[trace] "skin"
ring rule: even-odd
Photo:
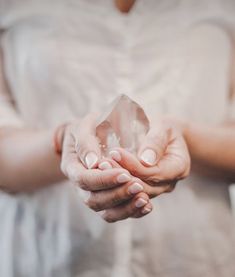
[[[89,207],[96,211],[100,211],[105,210],[103,216],[106,221],[112,222],[129,217],[140,217],[150,212],[153,208],[148,198],[155,197],[163,193],[172,191],[177,180],[184,178],[189,173],[190,161],[186,145],[181,135],[171,126],[157,124],[158,128],[152,128],[141,145],[140,151],[150,148],[159,153],[154,166],[144,164],[135,156],[122,149],[115,149],[120,155],[121,159],[102,159],[100,151],[99,142],[95,135],[96,115],[91,114],[83,119],[68,126],[65,133],[63,144],[63,148],[61,168],[64,174],[76,185],[80,186],[82,189],[90,192],[89,196],[86,202]],[[142,189],[132,194],[129,189],[134,183],[139,185]],[[92,165],[87,164],[86,157],[91,153],[95,156]],[[129,180],[119,182],[118,177],[124,175],[129,177]],[[109,169],[104,169],[100,166],[105,162],[109,165]],[[141,200],[143,205],[136,207]],[[83,130],[82,135],[80,130]]]
[[[108,222],[112,222],[130,217],[142,217],[153,209],[150,199],[159,195],[173,190],[177,181],[184,178],[189,174],[190,166],[190,153],[193,163],[208,169],[215,169],[222,177],[229,176],[234,179],[235,165],[235,129],[233,125],[227,125],[211,127],[196,125],[192,122],[181,122],[174,120],[164,119],[151,121],[151,130],[146,136],[139,148],[137,156],[127,152],[123,149],[113,149],[116,154],[111,153],[109,157],[102,159],[97,139],[94,132],[95,120],[95,115],[89,115],[84,118],[70,123],[65,130],[64,136],[62,156],[55,154],[52,142],[54,130],[33,130],[26,127],[18,128],[7,126],[0,128],[0,187],[5,190],[14,193],[34,190],[68,178],[73,183],[89,193],[86,202],[89,207],[96,211],[103,211],[103,218]],[[8,94],[8,88],[3,68],[3,55],[0,54],[0,87],[1,93]],[[116,1],[114,2],[121,12],[129,12],[135,1]],[[150,165],[141,158],[144,151],[151,149],[156,155],[155,161]],[[86,163],[86,158],[89,153],[95,154],[97,158],[91,167]],[[136,183],[140,185],[141,190],[135,193],[130,193],[130,187]],[[122,183],[117,177],[124,174],[130,178]],[[142,207],[136,207],[138,199],[142,199]]]
[[[120,12],[124,13],[128,13],[131,9],[136,1],[137,0],[116,0],[114,1],[117,8],[117,10],[118,8]]]
[[[198,124],[184,123],[183,130],[185,139],[187,142],[191,157],[193,157],[193,165],[196,170],[204,172],[206,174],[216,178],[222,178],[230,182],[234,182],[235,178],[235,161],[234,157],[235,153],[235,125],[232,121],[230,124],[226,123],[222,125],[215,127],[199,125]],[[200,146],[197,142],[203,142]]]

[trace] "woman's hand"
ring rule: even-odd
[[[149,198],[147,194],[143,192],[143,185],[141,185],[142,181],[132,177],[126,169],[124,169],[117,165],[115,167],[108,170],[103,170],[102,165],[98,168],[101,158],[99,143],[99,141],[95,135],[96,117],[95,115],[90,115],[83,119],[74,122],[66,127],[63,141],[61,167],[63,172],[73,183],[89,193],[89,198],[86,202],[89,207],[96,211],[106,210],[103,215],[103,217],[106,221],[111,222],[123,219],[129,217],[140,217],[151,211],[152,206],[149,202]]]
[[[131,175],[137,177],[128,184],[104,191],[100,191],[90,194],[87,204],[94,210],[106,210],[104,215],[112,221],[123,219],[129,217],[139,217],[151,211],[153,207],[150,202],[141,212],[136,213],[130,212],[126,212],[125,207],[128,204],[131,208],[130,202],[135,200],[135,198],[131,199],[131,192],[133,185],[133,191],[138,190],[138,197],[144,193],[150,198],[156,197],[163,193],[170,192],[173,190],[177,181],[184,178],[189,174],[190,168],[190,159],[187,147],[180,129],[176,127],[176,123],[165,120],[155,125],[156,127],[150,129],[139,148],[137,157],[129,152],[121,148],[114,149],[110,153],[111,159],[106,158],[100,161],[99,168],[104,169],[105,172],[109,172],[113,168],[125,168]],[[141,198],[147,201],[145,196]],[[123,214],[119,211],[124,210]],[[118,215],[116,218],[113,214]]]
[[[85,203],[92,209],[96,211],[103,211],[103,217],[107,222],[112,222],[130,217],[140,217],[145,215],[151,211],[153,207],[148,198],[155,197],[163,193],[172,191],[177,181],[187,176],[190,169],[190,160],[186,145],[180,130],[168,121],[163,121],[154,128],[151,129],[144,139],[139,149],[138,157],[121,148],[115,149],[110,152],[112,159],[101,159],[99,142],[95,135],[95,120],[96,116],[92,115],[80,121],[73,124],[67,128],[64,139],[62,159],[62,169],[68,178],[85,190],[90,192]]]
[[[174,188],[177,181],[186,177],[190,171],[190,156],[181,130],[178,126],[175,121],[166,120],[152,124],[152,127],[140,145],[137,157],[136,156],[121,148],[114,149],[110,153],[111,158],[120,164],[119,165],[129,171],[134,176],[139,178],[147,184],[144,191],[148,194],[150,198],[157,196],[165,192],[171,192]]]

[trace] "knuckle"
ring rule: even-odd
[[[175,185],[169,184],[171,185],[168,185],[165,191],[166,193],[170,193],[171,192],[175,189]]]
[[[104,178],[101,174],[97,176],[96,179],[96,184],[100,187],[102,188],[105,187],[105,182]]]
[[[132,218],[136,218],[134,219],[140,218],[144,216],[145,215],[141,213],[137,213],[133,215]]]
[[[151,191],[152,187],[148,184],[144,186],[144,192],[148,195],[152,194],[151,193]]]
[[[137,213],[140,208],[138,208],[134,205],[132,205],[132,207],[126,211],[125,215],[122,217],[126,219],[126,218],[130,217],[134,214]]]
[[[162,178],[159,176],[160,177],[152,176],[150,177],[146,180],[148,184],[152,186],[156,186],[160,184],[159,183],[165,178]]]
[[[89,200],[87,204],[89,207],[91,209],[97,212],[102,210],[100,203],[99,203],[94,200]]]
[[[106,215],[103,219],[108,223],[113,223],[117,221],[117,220],[112,217],[111,215]]]
[[[148,188],[148,196],[151,198],[153,198],[159,195],[159,190],[155,188]]]
[[[124,199],[122,191],[118,190],[113,194],[113,197],[111,201],[111,203],[113,206],[118,205],[121,201],[123,197]]]
[[[143,198],[144,200],[148,200],[148,198],[149,198],[147,193],[145,192],[141,192],[137,194],[135,198],[137,199],[138,198]]]
[[[87,203],[89,207],[93,210],[97,212],[103,210],[104,207],[105,209],[103,202],[104,202],[102,198],[103,198],[102,196],[102,192],[91,192],[91,197],[89,199],[88,203]]]
[[[159,187],[159,189],[156,196],[159,196],[165,193],[168,193],[167,189],[169,188],[163,187]]]
[[[136,201],[138,198],[139,197],[135,197],[133,200],[133,202],[131,203],[132,204],[127,206],[123,216],[125,218],[127,218],[131,216],[139,211],[139,209],[136,205]],[[143,198],[145,199],[144,196]]]
[[[120,200],[116,198],[114,198],[110,200],[110,205],[113,207],[119,204],[120,202]]]

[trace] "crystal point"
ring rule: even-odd
[[[145,136],[149,129],[149,121],[143,109],[135,102],[125,95],[120,95],[109,105],[107,109],[98,121],[96,128],[96,134],[100,141],[103,156],[107,156],[110,150],[116,147],[120,147],[124,148],[129,151],[136,154],[139,145],[143,137]]]

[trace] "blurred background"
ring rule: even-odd
[[[235,0],[138,0],[134,1],[100,0],[0,0],[0,19],[3,80],[8,88],[0,93],[0,126],[11,125],[32,128],[53,128],[62,123],[85,116],[89,112],[102,111],[114,98],[123,93],[139,103],[150,119],[166,116],[196,124],[214,127],[235,119],[234,66]],[[82,202],[77,189],[67,180],[50,187],[28,194],[22,193],[14,195],[2,192],[0,198],[0,277],[68,276],[91,277],[195,277],[235,277],[235,229],[232,208],[235,202],[235,193],[227,174],[218,177],[219,169],[208,170],[208,165],[202,162],[198,168],[194,164],[189,177],[178,183],[174,192],[153,199],[155,209],[143,219],[129,219],[111,224],[106,223],[96,213],[89,210]]]

